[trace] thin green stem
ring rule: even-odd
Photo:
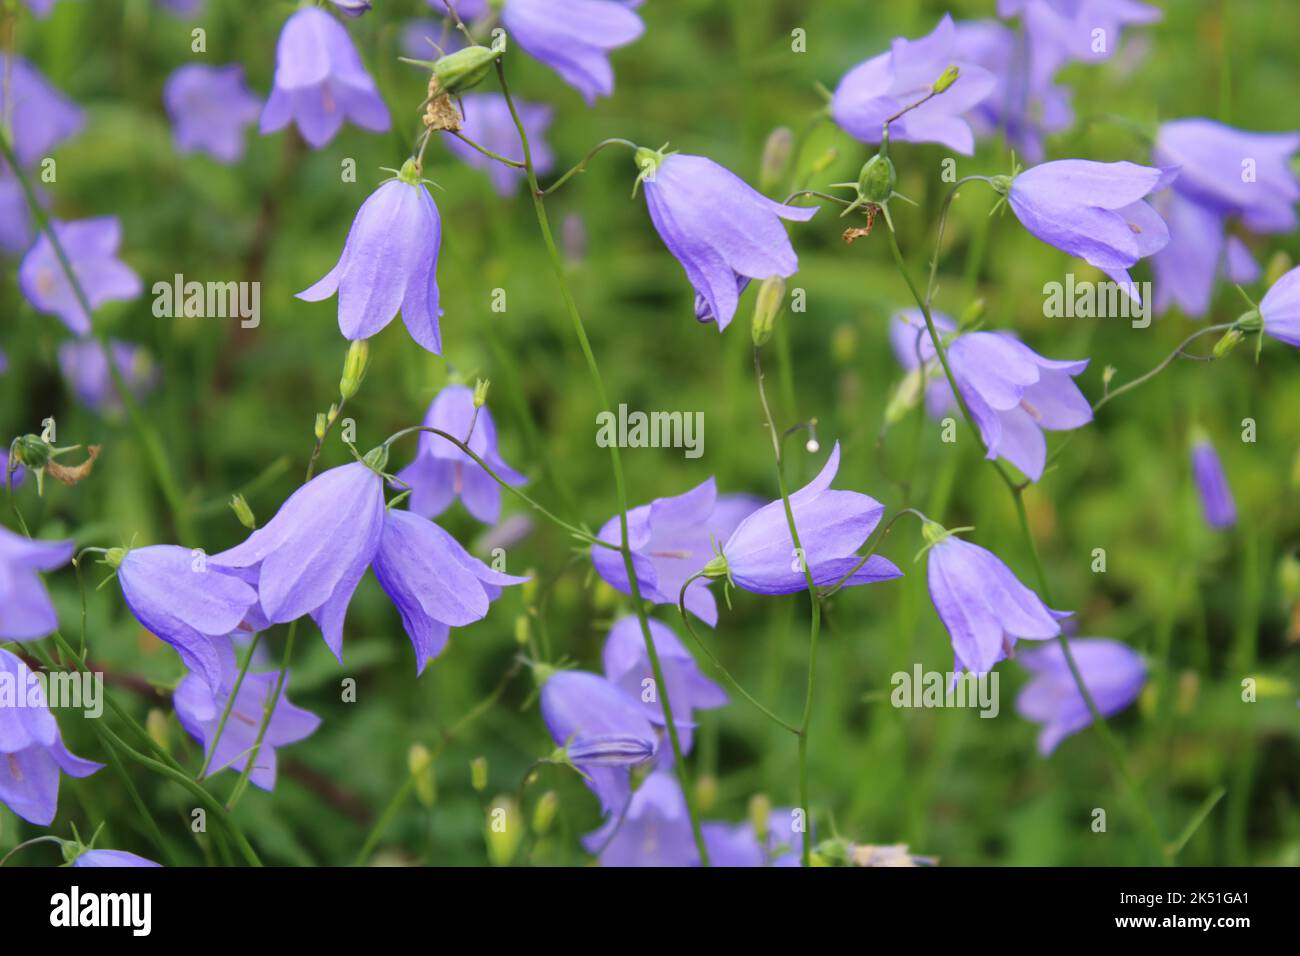
[[[259,632],[254,634],[245,658],[238,672],[233,686],[228,697],[217,726],[216,730],[196,779],[202,780],[207,774],[234,705],[247,673],[260,642],[261,634]]]
[[[233,810],[246,791],[268,728],[281,696],[291,661],[299,618],[289,624],[282,662],[273,690],[266,703],[256,738],[247,756],[245,766],[226,805],[228,812]],[[235,699],[233,690],[231,700]]]
[[[585,172],[590,161],[602,151],[612,146],[623,146],[635,150],[639,147],[634,142],[620,138],[610,138],[600,142],[589,151],[580,162],[562,175],[541,193],[543,197],[549,196],[575,176]]]

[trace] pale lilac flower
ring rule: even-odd
[[[287,623],[309,613],[320,628],[327,646],[341,662],[344,617],[353,593],[378,549],[386,514],[382,478],[362,462],[353,462],[324,472],[294,492],[268,524],[253,532],[242,544],[207,559],[210,566],[233,569],[256,587],[260,608],[268,623]]]
[[[576,765],[620,767],[630,767],[642,764],[654,756],[658,745],[654,740],[627,734],[610,734],[574,738],[564,749],[568,759]]]
[[[30,209],[24,192],[17,178],[0,168],[0,253],[16,255],[25,252],[31,245],[36,232]],[[44,191],[37,189],[35,194],[43,207],[49,203]]]
[[[473,459],[458,447],[439,435],[423,432],[419,434],[416,458],[395,476],[399,486],[411,488],[410,510],[427,518],[438,517],[459,497],[471,516],[486,524],[495,524],[500,517],[501,491],[499,484]],[[500,455],[495,421],[487,407],[474,408],[473,389],[458,384],[447,386],[434,398],[423,421],[423,427],[438,429],[462,441],[504,481],[514,486],[527,484],[526,478],[508,466]]]
[[[838,441],[819,474],[808,484],[788,497],[803,553],[795,552],[783,500],[776,499],[744,519],[721,549],[720,574],[724,573],[737,587],[761,594],[788,594],[806,590],[805,562],[817,587],[835,585],[852,570],[843,587],[873,583],[901,576],[901,572],[888,559],[875,554],[854,571],[861,560],[856,552],[874,530],[884,512],[884,506],[864,493],[829,489],[839,468],[840,452]]]
[[[27,641],[45,637],[58,628],[58,619],[48,593],[38,573],[53,571],[68,563],[74,552],[74,542],[33,540],[0,527],[0,641]]]
[[[998,13],[1004,17],[1021,15],[1029,42],[1034,49],[1034,70],[1040,76],[1049,76],[1069,61],[1096,63],[1109,59],[1118,47],[1123,29],[1131,25],[1146,25],[1160,20],[1163,14],[1158,8],[1135,0],[999,0]]]
[[[1008,333],[976,332],[958,336],[948,349],[949,363],[957,386],[978,427],[990,460],[1000,457],[1015,465],[1030,481],[1040,480],[1046,463],[1046,441],[1043,430],[1071,430],[1092,421],[1092,407],[1072,379],[1086,369],[1089,360],[1061,361],[1046,359]]]
[[[373,8],[370,0],[330,0],[331,3],[342,13],[346,16],[352,18],[359,17]]]
[[[448,641],[450,628],[465,626],[486,617],[491,600],[498,596],[500,587],[523,583],[529,579],[497,572],[468,553],[453,537],[428,519],[404,510],[386,510],[383,532],[372,564],[378,581],[399,610],[406,631],[416,651],[418,675],[430,659],[441,653]]]
[[[935,418],[943,418],[954,406],[951,389],[939,364],[923,315],[919,309],[905,309],[892,315],[889,327],[890,340],[896,359],[905,371],[912,372],[923,367],[926,378],[925,397],[927,413]],[[956,331],[957,323],[946,314],[932,310],[931,316],[937,332],[942,337]]]
[[[1143,197],[1169,184],[1176,172],[1124,162],[1103,163],[1084,160],[1060,160],[1034,166],[1012,179],[1008,195],[1011,207],[1024,227],[1039,239],[1085,261],[1104,272],[1136,301],[1141,301],[1127,269],[1164,247],[1169,241],[1169,228]]]
[[[56,816],[60,770],[72,777],[86,777],[101,769],[102,765],[77,757],[67,750],[40,683],[21,659],[10,652],[0,649],[0,672],[21,697],[24,706],[0,706],[0,802],[22,819],[39,826],[48,826]],[[0,617],[4,614],[5,605],[0,603]]]
[[[1272,337],[1289,345],[1300,347],[1300,266],[1287,272],[1272,286],[1259,305],[1259,311],[1263,324],[1263,331]]]
[[[1201,317],[1209,310],[1216,282],[1226,275],[1230,281],[1241,283],[1252,281],[1258,270],[1235,236],[1225,237],[1225,219],[1211,208],[1185,195],[1175,188],[1164,192],[1155,199],[1155,205],[1168,224],[1170,242],[1151,257],[1154,280],[1154,308],[1160,314],[1174,304],[1189,316]]]
[[[61,373],[80,402],[101,414],[117,415],[122,412],[123,404],[109,369],[108,361],[99,342],[93,339],[74,339],[62,343],[58,350],[58,360]],[[159,384],[159,371],[146,350],[139,346],[113,339],[109,345],[114,364],[134,397],[140,399]]]
[[[661,770],[649,775],[631,797],[625,813],[612,812],[601,828],[583,837],[583,846],[591,853],[598,854],[601,867],[678,867],[697,866],[700,862],[686,803],[680,785],[670,771]]]
[[[0,84],[0,115],[10,116],[12,145],[19,164],[25,167],[35,165],[60,144],[80,132],[84,124],[83,111],[53,87],[37,69],[21,57],[14,57],[11,66],[7,54],[0,52],[0,76],[8,75],[8,89],[10,100],[6,100],[4,84]]]
[[[614,86],[614,75],[609,60],[610,51],[632,43],[644,33],[644,24],[630,6],[609,0],[505,0],[501,15],[503,23],[511,38],[527,53],[553,69],[591,105],[598,96],[611,96]]]
[[[696,293],[696,317],[703,322],[715,321],[720,332],[732,321],[740,294],[748,280],[794,275],[799,263],[781,220],[807,221],[816,214],[817,209],[787,206],[764,197],[724,167],[704,157],[673,153],[664,155],[641,149],[638,153],[649,214],[663,242],[682,265]]]
[[[162,867],[158,863],[126,851],[112,850],[92,850],[83,851],[70,865],[75,868],[147,868]]]
[[[1045,756],[1053,752],[1060,741],[1092,724],[1092,715],[1079,689],[1060,646],[1053,644],[1034,648],[1018,655],[1018,660],[1035,676],[1017,695],[1016,710],[1022,717],[1043,725],[1038,738],[1038,751]],[[1147,670],[1142,656],[1119,641],[1099,638],[1073,638],[1069,640],[1071,655],[1099,712],[1106,717],[1124,710],[1137,698],[1146,680]]]
[[[406,21],[400,35],[400,46],[403,55],[410,59],[425,60],[437,55],[437,50],[430,41],[437,43],[445,53],[453,53],[464,46],[464,41],[458,31],[449,30],[440,22],[431,18],[420,17]]]
[[[496,93],[466,93],[460,100],[464,119],[461,131],[468,139],[508,159],[523,161],[523,151],[518,132],[505,97]],[[553,153],[544,138],[552,120],[553,110],[547,105],[530,103],[516,99],[514,103],[529,140],[533,164],[539,176],[549,172],[554,164]],[[525,177],[523,170],[510,167],[490,158],[457,137],[446,137],[445,142],[450,151],[468,165],[487,172],[498,193],[507,196],[515,192]]]
[[[109,301],[135,299],[144,290],[139,276],[117,257],[122,235],[120,220],[111,216],[70,222],[52,222],[51,227],[59,240],[91,308],[95,309]],[[91,316],[86,313],[69,282],[48,235],[43,232],[21,262],[18,275],[20,288],[30,304],[40,312],[56,315],[75,335],[87,335],[91,330]]]
[[[47,17],[53,9],[57,0],[24,0],[28,7],[36,17],[41,18]]]
[[[1009,655],[1017,639],[1045,640],[1060,634],[1059,621],[1072,613],[1051,610],[992,552],[926,524],[926,538],[933,542],[928,552],[928,587],[934,607],[950,636],[955,658],[955,671],[968,670],[979,675],[990,671],[996,663]]]
[[[202,64],[187,64],[176,69],[169,77],[164,87],[163,100],[173,125],[174,142],[178,153],[204,152],[226,165],[237,163],[245,153],[245,127],[256,123],[262,109],[262,101],[249,90],[245,82],[243,66],[236,64],[218,67]]]
[[[373,80],[367,72],[345,28],[321,8],[309,7],[298,10],[287,20],[278,42],[274,88],[261,116],[260,131],[265,134],[277,131],[294,121],[307,144],[318,149],[329,143],[340,130],[345,119],[371,132],[386,132],[390,124],[388,110]]]
[[[1192,473],[1204,516],[1208,525],[1217,530],[1224,530],[1236,525],[1237,515],[1234,499],[1218,453],[1208,439],[1201,434],[1193,440],[1191,452]]]
[[[490,0],[453,0],[455,9],[462,20],[467,23],[481,18],[487,15],[491,9]],[[425,0],[432,11],[445,18],[449,18],[450,14],[447,3],[442,0]]]
[[[710,865],[716,867],[799,867],[805,833],[795,831],[795,812],[788,808],[774,808],[768,816],[765,839],[760,842],[752,821],[734,825],[720,822],[702,824],[703,835],[710,859]]]
[[[2,351],[0,351],[0,375],[7,373],[9,368],[9,363],[6,354]]]
[[[894,39],[888,52],[882,53],[856,66],[842,78],[833,95],[829,109],[836,123],[857,139],[867,143],[880,143],[884,121],[924,97],[948,67],[957,66],[960,76],[950,88],[890,124],[890,140],[904,142],[936,142],[967,156],[974,151],[974,135],[964,115],[993,92],[997,78],[986,69],[961,57],[952,16],[945,14],[931,34],[916,40]]]

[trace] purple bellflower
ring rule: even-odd
[[[416,458],[396,475],[397,484],[411,489],[410,511],[431,519],[443,513],[459,497],[472,517],[491,526],[501,517],[501,487],[476,461],[455,445],[438,435],[423,431],[419,434]],[[487,407],[475,408],[473,388],[455,383],[443,388],[431,403],[423,422],[424,427],[438,429],[461,440],[504,481],[513,486],[526,485],[527,479],[507,465],[500,455],[495,421]]]
[[[494,93],[468,93],[461,97],[463,120],[461,131],[467,138],[504,157],[518,161],[523,161],[522,145],[508,104],[502,95]],[[548,172],[554,167],[554,156],[544,138],[552,120],[553,112],[549,105],[529,103],[515,99],[514,104],[529,139],[533,163],[539,176]],[[525,176],[524,172],[491,159],[457,137],[446,137],[446,146],[461,161],[488,174],[497,192],[505,197],[514,193]]]
[[[727,867],[800,867],[804,834],[795,831],[793,810],[786,808],[774,808],[768,816],[765,839],[760,841],[753,822],[749,821],[735,825],[717,822],[705,823],[702,827],[704,839],[709,852],[710,866]]]
[[[209,558],[207,563],[218,568],[233,569],[255,586],[266,623],[287,623],[309,613],[322,631],[323,638],[335,657],[342,661],[343,623],[351,597],[378,549],[386,514],[382,478],[362,462],[353,462],[324,472],[296,490],[267,524],[252,533],[242,544]]]
[[[236,164],[245,154],[245,127],[255,124],[262,110],[262,101],[247,88],[242,65],[212,66],[201,64],[187,64],[178,68],[169,76],[163,91],[164,103],[173,125],[173,136],[177,153],[204,152],[223,164]]]
[[[1300,267],[1296,267],[1284,274],[1269,290],[1260,303],[1259,310],[1265,334],[1294,347],[1300,347]]]
[[[1152,206],[1142,200],[1144,196],[1169,184],[1176,172],[1124,162],[1103,163],[1085,160],[1060,160],[1037,165],[1013,177],[1006,193],[1013,211],[1024,227],[1039,239],[1085,261],[1104,272],[1137,302],[1139,297],[1127,269],[1164,247],[1169,241],[1169,228]]]
[[[112,850],[101,850],[91,849],[80,853],[70,865],[75,868],[148,868],[161,867],[161,864],[126,851]]]
[[[329,143],[339,131],[346,119],[371,132],[386,132],[391,125],[388,110],[373,80],[367,72],[345,28],[325,11],[317,7],[299,9],[288,19],[279,37],[273,90],[260,118],[260,133],[274,133],[294,121],[307,144],[318,150]]]
[[[348,17],[353,18],[359,17],[374,8],[369,0],[329,0],[342,14]]]
[[[612,813],[600,828],[582,839],[587,852],[599,854],[600,865],[610,867],[683,867],[700,865],[686,802],[679,783],[669,770],[661,770],[649,775],[632,795],[625,814]]]
[[[38,70],[24,59],[15,56],[11,64],[6,54],[0,53],[0,75],[7,76],[7,87],[10,99],[6,101],[5,84],[0,84],[0,115],[10,116],[12,145],[19,164],[26,167],[36,164],[60,144],[80,132],[85,120],[82,111],[50,84]]]
[[[468,22],[479,19],[487,15],[491,8],[489,0],[453,0],[456,11],[464,22]],[[433,12],[445,18],[449,17],[448,5],[442,0],[425,0]]]
[[[1053,644],[1027,650],[1017,658],[1034,676],[1016,698],[1016,711],[1024,718],[1042,725],[1038,740],[1038,751],[1045,756],[1053,752],[1060,741],[1092,724],[1092,715],[1079,690],[1060,646]],[[1071,654],[1100,713],[1104,717],[1120,712],[1136,700],[1146,680],[1147,670],[1142,656],[1119,641],[1097,638],[1074,638],[1069,640]]]
[[[772,595],[797,593],[807,588],[803,561],[811,571],[813,580],[818,587],[833,586],[852,571],[843,586],[873,583],[899,577],[902,572],[886,558],[875,554],[854,571],[861,560],[855,553],[875,529],[884,511],[883,505],[865,494],[829,489],[839,468],[840,452],[838,441],[819,474],[807,485],[788,496],[804,555],[796,554],[782,499],[774,500],[745,518],[722,547],[720,557],[711,561],[707,573],[713,577],[727,576],[736,586],[755,593]]]
[[[634,42],[644,31],[644,24],[629,5],[611,0],[506,0],[501,15],[506,30],[525,52],[557,72],[564,81],[579,91],[589,105],[599,97],[612,95],[614,87],[614,75],[609,60],[610,51]]]
[[[426,518],[407,511],[388,509],[373,567],[380,584],[397,607],[416,653],[418,675],[430,659],[439,655],[448,642],[450,628],[468,625],[485,617],[491,601],[499,594],[498,588],[524,582],[529,579],[497,572],[467,552],[452,536]]]
[[[435,274],[441,239],[441,225],[438,209],[424,184],[420,180],[413,161],[408,160],[398,177],[383,184],[362,204],[352,225],[339,260],[323,278],[296,297],[313,303],[338,294],[338,323],[344,337],[353,341],[371,337],[388,325],[400,310],[407,330],[417,343],[434,354],[441,354],[439,291]]]
[[[43,638],[58,628],[57,615],[38,572],[50,572],[68,563],[74,553],[74,541],[34,541],[0,526],[0,641],[25,641]]]
[[[955,657],[955,671],[967,670],[980,675],[990,671],[997,662],[1010,655],[1016,639],[1047,640],[1061,633],[1058,621],[1072,614],[1049,609],[1033,591],[1023,585],[1006,565],[990,551],[952,535],[936,524],[927,523],[922,530],[929,545],[928,564],[928,586],[935,610],[950,635]]]
[[[17,178],[0,168],[0,254],[19,255],[29,248],[35,235],[34,225],[25,194]],[[38,188],[35,192],[38,202],[44,207],[48,205],[48,197]]]
[[[715,322],[721,332],[734,317],[740,293],[749,280],[794,275],[799,262],[781,220],[806,221],[816,215],[817,209],[783,205],[761,195],[728,170],[705,157],[672,153],[666,154],[642,148],[636,154],[650,217],[665,246],[679,260],[696,292],[696,318],[702,322]]]
[[[950,367],[959,390],[978,427],[989,459],[1001,457],[1015,466],[1032,481],[1040,480],[1046,463],[1046,441],[1043,430],[1071,430],[1092,421],[1092,408],[1072,379],[1086,369],[1089,360],[1059,361],[1043,358],[1010,334],[995,332],[976,332],[958,336],[948,349]]]
[[[1146,25],[1160,20],[1163,14],[1157,7],[1131,0],[999,0],[998,13],[1003,17],[1021,16],[1028,43],[1033,51],[1034,72],[1039,76],[1049,76],[1066,63],[1073,61],[1096,63],[1109,59],[1118,47],[1122,30],[1129,25]]]
[[[993,73],[959,56],[956,31],[951,16],[945,14],[931,34],[917,40],[893,39],[890,50],[857,65],[842,78],[831,99],[830,110],[835,122],[852,136],[866,143],[880,143],[884,121],[924,97],[948,67],[957,66],[960,75],[953,86],[890,124],[890,140],[919,143],[935,142],[968,156],[974,151],[974,134],[964,115],[987,98],[998,83]]]
[[[1212,529],[1225,530],[1236,525],[1237,515],[1235,502],[1218,453],[1207,437],[1199,433],[1193,440],[1191,450],[1192,474],[1206,522]]]
[[[79,401],[101,414],[116,416],[122,414],[123,404],[109,369],[108,361],[99,342],[92,339],[67,340],[58,348],[58,360],[61,373]],[[110,346],[113,362],[134,397],[140,399],[159,384],[159,371],[146,350],[139,346],[112,339]]]
[[[1225,234],[1226,220],[1214,210],[1174,188],[1166,191],[1155,199],[1156,206],[1168,224],[1171,241],[1151,257],[1155,283],[1155,310],[1162,313],[1174,304],[1189,316],[1203,317],[1209,309],[1217,281],[1222,278],[1238,284],[1250,284],[1259,277],[1260,268],[1239,236]]]
[[[0,672],[15,690],[13,705],[0,705],[0,801],[22,819],[39,826],[48,826],[56,816],[60,771],[74,777],[87,777],[103,766],[75,756],[66,749],[54,716],[50,711],[41,684],[19,657],[0,648]]]
[[[897,360],[905,371],[916,374],[918,369],[924,369],[926,410],[931,417],[942,419],[954,405],[951,390],[939,364],[923,315],[918,309],[905,309],[891,316],[889,328],[890,342]],[[932,311],[931,316],[941,337],[956,331],[957,323],[946,314]]]
[[[114,216],[70,222],[52,222],[51,227],[62,245],[77,279],[92,310],[111,300],[130,300],[139,296],[143,288],[139,276],[116,256],[123,236],[120,221]],[[66,275],[47,234],[42,233],[22,261],[19,270],[19,285],[28,302],[40,312],[56,315],[75,335],[87,335],[91,329],[91,318],[82,307]]]
[[[203,0],[159,0],[159,4],[171,14],[178,17],[189,16],[193,15],[199,12],[203,4]]]

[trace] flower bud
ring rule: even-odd
[[[485,406],[490,386],[490,380],[477,379],[473,395],[473,403],[475,408],[481,408]]]
[[[412,745],[408,752],[408,768],[414,783],[416,797],[425,808],[432,808],[436,801],[436,783],[434,773],[434,761],[431,753],[424,744],[417,743]]]
[[[33,470],[43,469],[49,463],[53,449],[50,444],[39,436],[32,434],[26,434],[16,440],[13,451],[15,460]]]
[[[895,167],[887,155],[878,152],[863,166],[859,176],[857,186],[860,199],[878,205],[885,205],[893,194],[897,179]]]
[[[716,776],[710,773],[703,773],[697,779],[695,786],[697,807],[701,813],[709,813],[717,803],[718,791],[718,781]]]
[[[471,774],[471,785],[476,792],[483,792],[486,788],[488,781],[488,765],[486,757],[480,756],[473,759],[470,764]]]
[[[558,814],[560,802],[558,795],[554,790],[543,793],[535,805],[532,823],[533,830],[539,836],[545,835],[549,830]]]
[[[368,340],[362,339],[352,342],[347,353],[339,388],[341,397],[345,400],[350,399],[356,395],[360,388],[367,370],[369,357],[369,349]]]
[[[886,425],[893,426],[906,417],[908,413],[917,407],[923,394],[924,373],[918,368],[908,373],[895,389],[885,409],[884,417]]]
[[[959,77],[959,68],[955,65],[949,65],[931,87],[934,94],[940,94],[946,91],[956,82]]]
[[[748,808],[750,821],[754,829],[756,837],[760,845],[766,845],[769,831],[772,806],[770,798],[765,794],[760,793],[751,797]]]
[[[1284,275],[1292,269],[1292,259],[1285,250],[1278,250],[1268,261],[1265,271],[1264,284],[1265,288],[1271,288]]]
[[[521,614],[516,617],[514,627],[514,636],[516,643],[522,646],[528,643],[530,635],[530,624],[526,615]]]
[[[963,330],[969,330],[980,322],[985,314],[986,302],[983,297],[978,297],[968,305],[959,318],[959,328]]]
[[[328,421],[325,413],[317,413],[314,426],[314,435],[318,441],[324,439],[328,425]]]
[[[1293,551],[1283,556],[1278,565],[1278,582],[1284,604],[1289,605],[1300,602],[1300,555]]]
[[[493,866],[509,866],[523,838],[523,828],[519,823],[519,809],[513,799],[505,795],[498,795],[493,800],[488,810],[485,835],[489,859]]]
[[[170,729],[166,715],[160,708],[151,708],[146,717],[146,730],[149,736],[164,753],[170,752]]]
[[[257,525],[252,511],[246,500],[242,494],[233,494],[230,503],[230,507],[241,524],[249,530],[256,530]]]
[[[1237,328],[1232,328],[1221,337],[1212,350],[1212,356],[1216,359],[1222,358],[1231,352],[1244,338],[1244,332]]]
[[[756,298],[752,322],[752,340],[755,348],[761,348],[771,339],[777,319],[782,309],[785,293],[785,280],[779,276],[773,276],[764,280],[761,284]]]
[[[441,57],[431,65],[440,93],[455,95],[476,85],[485,78],[499,54],[491,48],[479,45],[471,45],[453,53]]]
[[[782,126],[773,130],[765,142],[760,168],[759,181],[759,191],[767,192],[775,188],[783,178],[793,150],[794,134],[790,127]]]

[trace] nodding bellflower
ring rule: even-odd
[[[379,547],[385,516],[383,479],[362,462],[355,462],[327,470],[296,490],[267,524],[252,533],[243,543],[209,558],[207,563],[219,569],[232,569],[256,588],[260,611],[267,623],[286,623],[310,613],[335,657],[342,661],[343,623],[351,597]]]
[[[441,224],[438,209],[415,168],[415,162],[408,160],[398,177],[381,185],[359,208],[337,264],[319,281],[296,296],[312,303],[338,294],[338,323],[344,337],[352,341],[369,338],[387,326],[400,310],[408,332],[419,345],[435,354],[441,354],[439,290],[435,273],[441,240]]]
[[[116,257],[123,236],[120,221],[112,216],[68,222],[51,222],[51,226],[66,255],[91,309],[95,309],[109,301],[135,299],[144,290],[138,274]],[[19,268],[19,285],[28,302],[40,312],[55,315],[76,335],[87,335],[91,330],[91,316],[87,314],[70,284],[48,235],[43,232],[23,259]]]
[[[503,95],[494,93],[467,93],[460,98],[463,114],[461,131],[467,138],[496,153],[509,159],[523,162],[523,151],[519,135],[507,101]],[[529,140],[532,162],[539,177],[554,167],[554,155],[544,138],[553,119],[553,109],[548,105],[530,103],[515,99],[514,104]],[[445,137],[447,148],[461,161],[488,174],[497,192],[504,197],[513,194],[525,177],[525,171],[497,162],[457,137]]]
[[[591,853],[598,854],[601,867],[678,867],[697,866],[700,862],[686,802],[679,783],[669,770],[660,770],[649,775],[631,797],[625,812],[620,814],[621,807],[608,816],[601,828],[583,837],[583,846]]]
[[[898,578],[903,573],[886,558],[875,554],[855,570],[861,559],[855,553],[874,530],[884,512],[884,506],[863,493],[830,489],[840,463],[840,449],[837,441],[820,473],[807,485],[788,496],[803,554],[795,551],[783,500],[774,500],[742,520],[707,571],[713,577],[727,576],[736,586],[755,593],[772,595],[797,593],[806,589],[805,562],[817,587],[833,586],[852,571],[843,584],[847,587]]]
[[[925,398],[927,414],[935,418],[942,418],[954,405],[951,389],[939,365],[932,341],[922,313],[919,309],[905,309],[891,316],[889,328],[890,342],[898,363],[909,373],[923,374],[925,378]],[[941,338],[956,331],[957,323],[948,315],[932,311],[931,317]]]
[[[60,144],[78,133],[84,124],[84,115],[81,109],[55,89],[36,68],[20,57],[9,58],[8,54],[0,52],[0,76],[6,77],[6,82],[0,85],[0,115],[7,117],[10,123],[10,140],[19,164],[26,167],[36,164]]]
[[[262,101],[247,88],[242,65],[212,66],[201,64],[186,64],[176,69],[169,77],[164,87],[163,100],[173,125],[173,137],[177,153],[184,154],[202,152],[227,165],[237,163],[245,154],[245,127],[256,123],[262,110]]]
[[[446,511],[458,497],[468,512],[478,521],[491,525],[499,521],[501,508],[501,487],[483,467],[460,448],[439,435],[423,431],[419,436],[415,459],[395,475],[397,485],[411,489],[410,511],[428,518],[434,518]],[[423,421],[423,427],[438,429],[460,440],[487,464],[495,474],[509,485],[521,486],[527,483],[526,477],[512,469],[500,455],[495,421],[486,405],[475,407],[473,388],[454,383],[443,388],[433,400]]]
[[[13,255],[21,254],[29,248],[35,235],[32,215],[26,196],[18,179],[0,166],[0,254]],[[41,189],[34,189],[37,201],[43,208],[48,206],[48,196]]]
[[[1222,463],[1216,450],[1207,437],[1202,434],[1194,436],[1191,448],[1192,473],[1204,517],[1210,527],[1217,530],[1225,530],[1236,525],[1237,515],[1235,503]]]
[[[110,370],[109,361],[99,342],[93,339],[66,340],[58,349],[59,367],[64,379],[80,402],[101,414],[116,417],[122,413],[123,404]],[[160,373],[146,349],[133,344],[111,339],[109,347],[113,363],[135,399],[141,399],[159,383]]]
[[[741,292],[749,280],[791,276],[798,270],[798,260],[781,220],[808,221],[818,210],[780,204],[758,193],[733,173],[705,157],[673,153],[666,154],[642,148],[636,154],[650,217],[662,241],[682,265],[696,293],[696,317],[700,322],[715,322],[721,332],[733,319]]]
[[[1296,267],[1286,273],[1274,283],[1261,301],[1258,309],[1263,325],[1264,333],[1288,345],[1300,348],[1300,267]]]
[[[342,24],[318,7],[305,7],[290,16],[279,37],[273,90],[261,114],[260,133],[267,134],[278,131],[293,122],[311,148],[321,149],[340,131],[345,119],[371,132],[386,132],[391,124],[387,107]]]
[[[1034,676],[1016,698],[1016,711],[1024,718],[1042,725],[1038,740],[1038,752],[1045,756],[1053,752],[1063,739],[1092,724],[1091,712],[1078,688],[1060,645],[1054,644],[1032,648],[1016,657]],[[1099,638],[1070,638],[1069,644],[1071,655],[1100,714],[1106,717],[1122,711],[1136,700],[1147,678],[1147,669],[1142,657],[1128,646],[1117,641]]]
[[[68,563],[74,552],[74,541],[34,541],[0,526],[0,641],[24,641],[41,639],[58,629],[58,618],[39,573],[52,571]]]
[[[1095,63],[1109,59],[1118,47],[1122,30],[1129,25],[1144,25],[1159,21],[1163,14],[1159,8],[1133,0],[998,0],[998,15],[1007,18],[1021,16],[1036,76],[1049,76],[1066,63],[1072,61]]]
[[[503,24],[511,37],[528,54],[553,69],[591,105],[598,97],[611,95],[614,88],[614,75],[609,60],[610,51],[632,43],[644,33],[644,24],[629,4],[605,0],[505,0],[501,15]]]
[[[90,849],[81,853],[74,859],[70,865],[75,868],[149,868],[162,867],[159,863],[126,851]]]
[[[21,697],[22,706],[0,706],[0,801],[22,819],[39,826],[48,826],[56,816],[60,771],[74,777],[86,777],[101,769],[103,765],[74,756],[65,746],[41,685],[21,658],[0,648],[0,672]]]
[[[768,814],[763,838],[760,842],[753,820],[734,825],[720,822],[705,823],[702,827],[703,835],[709,854],[711,866],[728,867],[799,867],[801,862],[804,833],[795,831],[795,812],[789,808],[774,808]]]

